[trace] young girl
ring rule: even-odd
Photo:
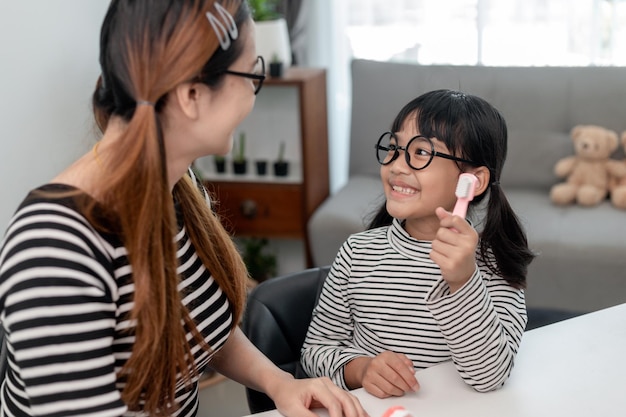
[[[285,416],[314,416],[309,407],[326,406],[333,417],[366,415],[355,398],[326,379],[297,380],[271,363],[243,335],[237,326],[244,306],[247,272],[234,244],[211,209],[203,191],[187,169],[198,156],[228,153],[232,145],[232,133],[252,108],[265,76],[263,59],[256,54],[253,22],[245,0],[112,0],[102,26],[100,44],[101,75],[93,95],[94,114],[103,135],[95,147],[45,185],[31,192],[19,207],[8,228],[0,251],[0,317],[8,349],[8,369],[0,390],[0,416],[195,416],[198,408],[198,378],[208,365],[234,380],[268,394]]]
[[[408,103],[396,117],[389,132],[384,133],[377,142],[376,149],[386,201],[374,218],[368,230],[351,236],[342,246],[333,264],[314,313],[302,351],[301,365],[312,376],[326,375],[341,386],[351,389],[362,387],[377,397],[399,396],[420,388],[413,372],[452,359],[464,381],[480,392],[499,388],[510,374],[526,323],[524,291],[527,267],[533,258],[524,233],[499,184],[507,147],[507,129],[502,115],[483,99],[456,91],[439,90],[427,93]],[[478,181],[471,208],[486,200],[486,211],[480,219],[480,234],[463,218],[450,214],[456,202],[457,179],[463,172],[474,174]]]

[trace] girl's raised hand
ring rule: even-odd
[[[479,237],[475,229],[464,219],[458,216],[454,216],[440,206],[436,210],[436,214],[440,221],[440,226],[432,243],[432,249],[430,257],[434,262],[438,264],[441,270],[443,279],[447,282],[452,293],[462,287],[472,276],[476,268],[475,253]]]

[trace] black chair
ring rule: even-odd
[[[562,310],[549,308],[532,308],[527,308],[528,323],[527,321],[526,331],[572,318],[573,318],[585,313],[579,312]]]
[[[272,278],[261,283],[250,292],[242,324],[242,330],[254,345],[279,367],[298,378],[309,378],[300,365],[300,353],[311,318],[312,312],[316,304],[324,282],[331,266],[317,268],[313,268],[280,277]],[[257,413],[277,408],[272,400],[261,392],[246,388],[246,394],[249,408],[251,413]]]

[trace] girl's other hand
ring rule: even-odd
[[[476,267],[475,254],[479,237],[475,229],[464,219],[458,216],[454,216],[440,206],[436,210],[436,214],[440,221],[440,227],[432,243],[432,249],[430,257],[440,267],[443,278],[448,284],[452,293],[453,293],[463,286],[471,277],[475,271]]]
[[[389,351],[385,351],[375,357],[360,357],[353,360],[347,364],[344,370],[345,377],[348,385],[359,386],[363,387],[367,392],[379,398],[386,398],[394,396],[401,396],[408,392],[413,392],[419,390],[419,384],[415,376],[415,372],[411,360],[403,354]],[[348,383],[349,374],[354,383]],[[360,382],[355,385],[354,380]]]

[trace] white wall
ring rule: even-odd
[[[100,72],[98,63],[99,33],[109,0],[0,0],[0,236],[3,235],[10,218],[21,201],[29,190],[48,181],[72,161],[92,147],[95,136],[90,104],[91,93]]]

